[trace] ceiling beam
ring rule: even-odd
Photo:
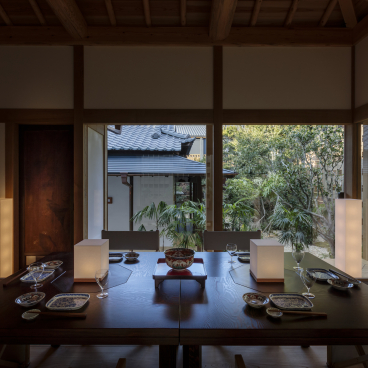
[[[149,0],[143,0],[143,4],[144,14],[145,20],[147,27],[150,27],[152,23],[151,20],[150,7]]]
[[[47,0],[47,2],[59,20],[66,30],[73,38],[77,39],[81,39],[85,37],[87,33],[87,24],[75,1],[76,0]]]
[[[94,27],[88,27],[86,38],[77,40],[72,38],[62,27],[24,26],[11,26],[7,27],[0,27],[0,45],[84,45],[88,46],[99,45],[152,46],[211,46],[215,45],[232,46],[351,46],[353,42],[353,30],[344,28],[305,28],[263,27],[232,27],[229,35],[225,40],[213,42],[209,36],[207,27],[156,27],[152,28],[142,27],[104,27],[100,26]]]
[[[250,26],[255,26],[257,22],[259,13],[261,8],[262,2],[262,0],[255,0],[255,2],[251,18],[250,22]]]
[[[230,32],[236,8],[237,4],[237,0],[212,0],[212,5],[211,9],[210,22],[209,35],[211,40],[216,41],[221,41],[227,38]]]
[[[356,44],[359,42],[368,35],[368,15],[356,25],[353,30],[354,44]]]
[[[9,17],[2,6],[0,4],[0,15],[3,20],[7,26],[12,26],[13,24]]]
[[[345,23],[347,28],[354,28],[357,24],[357,20],[352,0],[339,0],[340,7],[342,12]]]
[[[40,9],[38,4],[37,4],[36,0],[29,0],[29,2],[40,23],[43,25],[45,25],[47,24],[45,19]]]
[[[330,1],[319,23],[319,27],[324,27],[329,19],[332,12],[336,6],[338,0],[330,0]]]
[[[293,0],[293,1],[290,7],[286,18],[284,23],[284,27],[289,27],[291,24],[298,6],[298,1],[300,0]]]
[[[105,0],[105,3],[108,14],[110,21],[110,22],[112,26],[116,26],[117,24],[114,10],[112,4],[111,0]]]
[[[186,0],[180,0],[180,13],[181,21],[181,25],[184,26],[186,25]]]

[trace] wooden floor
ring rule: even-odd
[[[114,346],[62,346],[56,349],[49,346],[33,346],[31,349],[31,368],[115,368],[118,358],[125,357],[127,360],[127,368],[158,368],[158,346],[153,346],[149,347],[133,346],[116,347]],[[203,368],[234,368],[234,354],[242,354],[247,368],[319,368],[326,367],[326,347],[319,346],[307,348],[294,347],[216,347],[203,347]],[[182,351],[179,347],[177,368],[182,368]]]

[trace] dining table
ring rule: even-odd
[[[198,368],[202,366],[202,346],[210,345],[235,346],[298,345],[302,346],[319,345],[335,346],[342,345],[368,345],[368,286],[363,283],[346,291],[335,290],[326,282],[316,282],[310,290],[314,295],[312,312],[327,312],[327,318],[292,315],[285,315],[278,319],[267,316],[266,308],[256,309],[247,306],[242,297],[245,293],[258,292],[268,296],[273,293],[301,293],[307,290],[293,268],[296,264],[290,252],[284,254],[285,283],[258,283],[250,276],[250,263],[241,263],[234,257],[235,263],[229,263],[230,258],[227,252],[197,252],[194,257],[202,258],[207,274],[206,284],[202,285],[194,280],[163,280],[156,289],[153,275],[158,259],[165,256],[160,252],[141,252],[137,262],[110,263],[110,269],[112,276],[107,298],[101,300],[96,297],[99,288],[94,283],[73,283],[73,253],[53,253],[42,260],[60,260],[64,263],[47,279],[39,290],[47,294],[45,299],[33,307],[47,312],[45,305],[56,294],[68,292],[87,292],[91,295],[88,303],[76,312],[87,313],[87,319],[58,318],[55,311],[55,316],[41,315],[29,322],[21,318],[22,313],[28,309],[15,304],[15,300],[18,296],[31,291],[29,284],[20,281],[18,277],[4,287],[0,285],[0,344],[13,345],[51,344],[124,345],[159,345],[159,368],[176,367],[177,346],[183,345],[183,367]],[[338,270],[333,266],[307,252],[300,266]],[[2,285],[24,270],[20,270],[14,275],[1,281]]]

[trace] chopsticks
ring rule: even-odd
[[[60,317],[79,318],[85,319],[87,315],[86,313],[72,313],[54,312],[47,312],[31,311],[27,311],[27,313],[31,313],[43,315],[53,316]]]
[[[23,271],[12,277],[7,281],[4,284],[3,282],[3,287],[5,287],[13,281],[24,274],[28,272],[27,268],[26,270]]]
[[[327,313],[321,312],[317,312],[299,311],[288,311],[282,310],[275,308],[270,308],[270,311],[282,312],[284,314],[304,315],[316,316],[320,316],[327,317]]]

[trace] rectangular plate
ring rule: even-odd
[[[76,310],[82,308],[86,304],[90,297],[90,295],[85,293],[65,293],[61,294],[57,294],[46,303],[46,308],[53,310],[61,311]]]
[[[315,272],[317,277],[316,280],[317,281],[323,282],[327,282],[328,279],[338,279],[339,277],[328,270],[320,268],[307,268],[307,272],[310,271],[311,271]]]
[[[281,293],[279,294],[269,294],[269,298],[276,307],[282,310],[309,310],[313,307],[313,303],[307,298],[300,294],[290,293]]]
[[[53,274],[55,270],[44,270],[42,275],[41,278],[36,282],[42,282],[44,281]],[[35,283],[35,281],[32,276],[31,273],[27,273],[27,274],[20,278],[20,279],[22,282],[31,283]]]
[[[361,284],[361,281],[354,278],[341,272],[341,273],[337,271],[330,269],[329,271],[333,273],[340,278],[345,279],[346,279],[351,283],[355,285],[357,285]]]

